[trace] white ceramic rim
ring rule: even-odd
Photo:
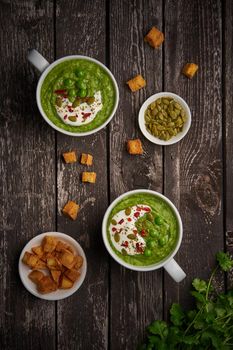
[[[165,146],[174,144],[178,142],[182,139],[183,139],[189,130],[191,125],[191,113],[190,109],[188,105],[183,98],[176,94],[169,92],[161,92],[153,95],[148,98],[143,104],[140,109],[138,117],[138,121],[140,129],[144,136],[150,141],[155,144]],[[178,103],[180,103],[186,112],[187,117],[187,121],[184,124],[182,132],[178,133],[177,135],[172,137],[171,139],[167,141],[161,140],[148,132],[145,126],[145,124],[144,116],[147,106],[157,99],[162,97],[171,97],[175,99]]]
[[[43,72],[39,79],[37,86],[36,93],[36,98],[38,107],[41,114],[45,120],[51,127],[60,132],[67,135],[77,137],[85,136],[93,134],[97,132],[106,126],[112,119],[117,109],[119,101],[119,89],[115,78],[111,72],[104,64],[97,60],[93,58],[87,56],[79,55],[69,55],[71,56],[66,56],[59,59],[50,64]],[[103,124],[96,128],[92,130],[84,132],[78,132],[74,133],[60,128],[57,126],[48,118],[41,105],[41,100],[40,96],[41,91],[41,87],[47,74],[57,65],[62,62],[67,60],[71,60],[73,59],[82,59],[94,62],[105,70],[111,78],[115,89],[115,104],[112,112],[107,120]]]
[[[125,193],[116,198],[110,205],[105,213],[102,224],[102,235],[105,246],[112,258],[121,265],[131,270],[138,271],[150,271],[158,269],[162,267],[175,256],[180,247],[182,241],[183,233],[183,227],[181,218],[179,212],[175,206],[167,197],[160,193],[152,190],[140,189],[132,190]],[[111,211],[119,201],[121,201],[124,197],[135,194],[137,193],[148,193],[160,198],[161,198],[171,207],[175,214],[178,222],[179,230],[179,235],[175,249],[171,252],[169,256],[164,259],[160,262],[152,265],[144,266],[140,266],[132,265],[127,263],[116,255],[113,250],[108,240],[107,233],[107,222],[109,215]]]
[[[76,292],[81,286],[86,276],[87,268],[87,262],[85,254],[82,248],[78,242],[70,236],[66,234],[59,232],[47,232],[38,235],[34,237],[26,244],[21,253],[19,260],[18,267],[20,278],[25,288],[32,294],[37,297],[41,299],[52,301],[61,300],[70,296]],[[83,257],[83,264],[80,270],[81,274],[79,279],[75,282],[73,287],[70,289],[64,290],[66,289],[59,289],[54,292],[46,294],[41,294],[37,292],[35,284],[28,278],[28,274],[32,270],[24,264],[23,265],[22,259],[26,250],[30,251],[32,246],[36,245],[38,240],[42,241],[43,237],[47,235],[51,235],[61,239],[70,244],[74,248],[76,252]]]

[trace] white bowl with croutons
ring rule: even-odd
[[[20,255],[18,267],[21,280],[24,286],[30,293],[39,298],[47,300],[60,300],[69,297],[80,288],[85,278],[87,269],[87,263],[85,254],[79,243],[74,239],[68,235],[58,232],[47,232],[38,235],[29,241],[23,249]]]
[[[150,141],[155,144],[165,146],[174,144],[180,141],[188,132],[190,128],[191,124],[191,113],[190,109],[188,105],[183,98],[176,94],[169,92],[160,92],[149,97],[143,104],[140,109],[138,119],[140,129],[144,136]],[[157,111],[157,104],[154,108],[155,110],[155,115],[152,114],[153,110],[149,107],[154,103],[159,100],[167,100],[168,104],[169,112],[170,114],[172,111],[172,116],[168,113],[166,117],[166,110]],[[178,112],[178,108],[174,106],[169,106],[171,103],[175,105],[180,108],[180,114],[182,110],[183,117],[180,115],[173,115]],[[169,107],[173,108],[171,112]],[[180,124],[176,125],[179,121]],[[165,115],[161,114],[165,112]],[[151,130],[148,130],[150,126]],[[161,131],[163,133],[161,136]],[[165,139],[168,137],[170,139]],[[146,114],[149,112],[149,115]]]

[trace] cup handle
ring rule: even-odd
[[[34,49],[30,50],[27,57],[30,63],[36,67],[41,73],[48,67],[50,63],[37,51],[37,50]]]
[[[174,259],[173,258],[167,262],[164,266],[165,269],[172,278],[177,282],[181,282],[186,276],[185,272],[182,269]]]

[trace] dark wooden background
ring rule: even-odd
[[[180,301],[186,308],[193,305],[188,291],[192,279],[197,276],[207,278],[214,263],[215,252],[224,249],[233,252],[233,214],[232,210],[233,186],[233,126],[232,122],[233,90],[233,2],[229,0],[132,0],[26,1],[0,0],[0,7],[0,102],[0,171],[1,205],[0,228],[0,348],[14,350],[92,349],[133,350],[143,338],[146,325],[156,318],[166,318],[170,303]],[[108,127],[90,137],[76,138],[57,133],[44,122],[36,107],[35,90],[39,75],[26,60],[28,48],[37,48],[51,63],[54,59],[71,54],[84,54],[95,58],[106,64],[114,74],[119,85],[120,101],[116,115]],[[145,273],[138,273],[121,268],[108,255],[101,240],[101,224],[103,215],[109,203],[123,192],[138,188],[149,188],[166,194],[179,208],[184,226],[184,236],[181,248],[176,258],[189,276],[180,284],[176,284],[163,270]],[[17,269],[19,254],[26,242],[38,233],[55,230],[69,234],[80,242],[86,252],[88,261],[88,273],[82,288],[71,297],[59,302],[42,301],[29,294],[20,282]],[[137,117],[140,106],[147,97],[159,91],[171,91],[181,95],[189,103],[192,113],[192,126],[187,136],[178,144],[163,148],[152,144],[143,137],[138,128]],[[65,166],[61,159],[61,152],[73,149],[94,154],[94,169],[97,173],[97,184],[90,186],[80,183],[81,164]],[[153,24],[165,32],[165,42],[161,48],[154,50],[142,40]],[[75,199],[82,207],[77,222],[71,222],[62,216],[60,210],[68,199]],[[126,139],[140,137],[145,150],[144,156],[134,157],[127,154],[125,147]],[[124,82],[139,72],[147,79],[147,88],[132,94]],[[179,74],[183,65],[190,61],[199,64],[198,74],[191,81]],[[218,276],[219,288],[225,288],[233,283],[233,276]]]

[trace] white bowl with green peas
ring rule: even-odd
[[[191,125],[191,112],[187,103],[179,96],[173,93],[167,92],[162,92],[150,96],[143,104],[140,109],[138,119],[140,130],[147,139],[155,144],[166,146],[174,144],[180,141],[187,133]]]

